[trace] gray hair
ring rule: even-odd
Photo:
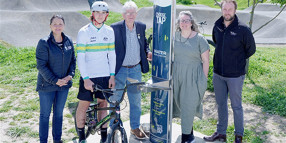
[[[198,24],[197,26],[196,22],[193,17],[192,13],[189,11],[181,11],[179,14],[179,16],[176,23],[176,31],[181,31],[180,26],[180,18],[184,15],[189,16],[191,20],[192,26],[191,25],[191,30],[195,31],[199,33],[200,33],[199,29],[198,28]]]
[[[131,9],[135,9],[137,11],[138,8],[135,2],[131,1],[129,1],[125,2],[125,4],[123,5],[123,9],[122,13],[124,13],[128,10]]]

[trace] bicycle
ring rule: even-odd
[[[113,107],[106,107],[100,108],[98,103],[91,103],[87,111],[86,112],[86,119],[85,124],[86,132],[85,134],[87,139],[91,133],[93,135],[100,130],[101,127],[112,119],[114,119],[113,123],[112,124],[109,128],[107,135],[107,139],[106,142],[109,143],[128,143],[127,138],[126,132],[123,126],[123,123],[120,117],[120,104],[123,100],[128,87],[131,86],[138,86],[143,85],[146,83],[144,82],[139,82],[132,79],[128,79],[130,82],[130,84],[126,85],[124,89],[105,89],[102,88],[98,85],[93,85],[94,91],[98,91],[102,92],[104,97],[109,104],[113,105]],[[112,94],[116,91],[121,91],[123,90],[123,93],[119,101],[111,101],[106,95],[106,93]],[[98,121],[97,116],[97,112],[100,110],[108,110],[112,111],[100,121]],[[76,123],[76,117],[75,120],[75,127],[78,135],[78,129]]]
[[[205,22],[207,21],[201,21],[203,22],[199,22],[197,23],[199,27],[199,31],[203,34],[204,34],[204,30],[203,26],[208,24]]]
[[[201,21],[203,22],[199,22],[197,23],[199,28],[200,33],[204,34],[204,30],[203,26],[208,24],[205,22],[207,21]],[[215,43],[210,39],[207,39],[206,37],[207,42],[214,47],[215,47]]]

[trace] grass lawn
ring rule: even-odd
[[[114,12],[110,12],[106,22],[105,23],[105,24],[110,25],[113,23],[115,23],[115,22],[123,20],[121,13]],[[91,14],[91,12],[89,11],[81,11],[79,12],[89,18]]]
[[[215,5],[215,1],[213,0],[195,0],[193,1],[197,3],[195,4],[201,4],[214,8],[219,8],[219,9],[221,8],[217,5]],[[236,0],[237,2],[238,10],[242,10],[248,7],[248,2],[248,0]],[[252,2],[253,1],[249,1],[251,3],[249,3],[251,6]],[[219,0],[217,1],[220,2]]]
[[[286,117],[286,83],[286,52],[285,48],[279,47],[281,48],[259,48],[254,56],[250,58],[250,67],[249,72],[245,81],[245,85],[243,91],[243,99],[257,105],[262,106],[265,111],[273,114],[277,114]]]
[[[139,8],[144,7],[148,7],[153,6],[153,2],[151,2],[148,0],[131,0],[135,2],[138,7]],[[130,1],[128,0],[120,0],[120,3],[123,4],[127,1]]]

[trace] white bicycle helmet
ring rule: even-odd
[[[98,11],[104,11],[109,12],[109,8],[107,3],[102,1],[96,1],[92,4],[91,11],[91,12]]]

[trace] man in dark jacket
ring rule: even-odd
[[[213,40],[216,44],[216,47],[213,62],[214,66],[213,81],[214,89],[216,100],[218,107],[218,117],[217,130],[213,135],[208,137],[204,137],[204,140],[209,141],[216,141],[214,140],[226,141],[226,133],[228,122],[228,109],[227,102],[229,93],[229,95],[234,116],[235,134],[235,143],[239,143],[242,142],[242,138],[244,131],[243,119],[242,96],[242,89],[245,76],[245,72],[246,60],[255,53],[256,49],[254,38],[252,34],[250,29],[243,23],[239,20],[235,13],[237,8],[236,0],[223,0],[221,4],[222,8],[222,16],[217,20],[213,29]]]
[[[141,72],[146,74],[149,70],[149,67],[147,57],[151,60],[153,54],[149,50],[148,45],[146,41],[145,35],[146,25],[140,22],[135,21],[137,13],[137,5],[131,1],[127,1],[123,7],[123,11],[122,15],[125,20],[112,24],[111,27],[113,28],[115,36],[115,49],[116,55],[115,84],[116,82],[115,88],[124,88],[125,85],[128,84],[127,78],[132,78],[141,81],[142,76]],[[145,139],[145,135],[141,132],[139,128],[140,124],[141,106],[141,92],[135,87],[131,87],[127,89],[127,93],[130,105],[130,118],[131,134],[135,135],[136,139]],[[110,98],[115,98],[121,96],[122,92],[118,92],[117,96],[113,96]]]

